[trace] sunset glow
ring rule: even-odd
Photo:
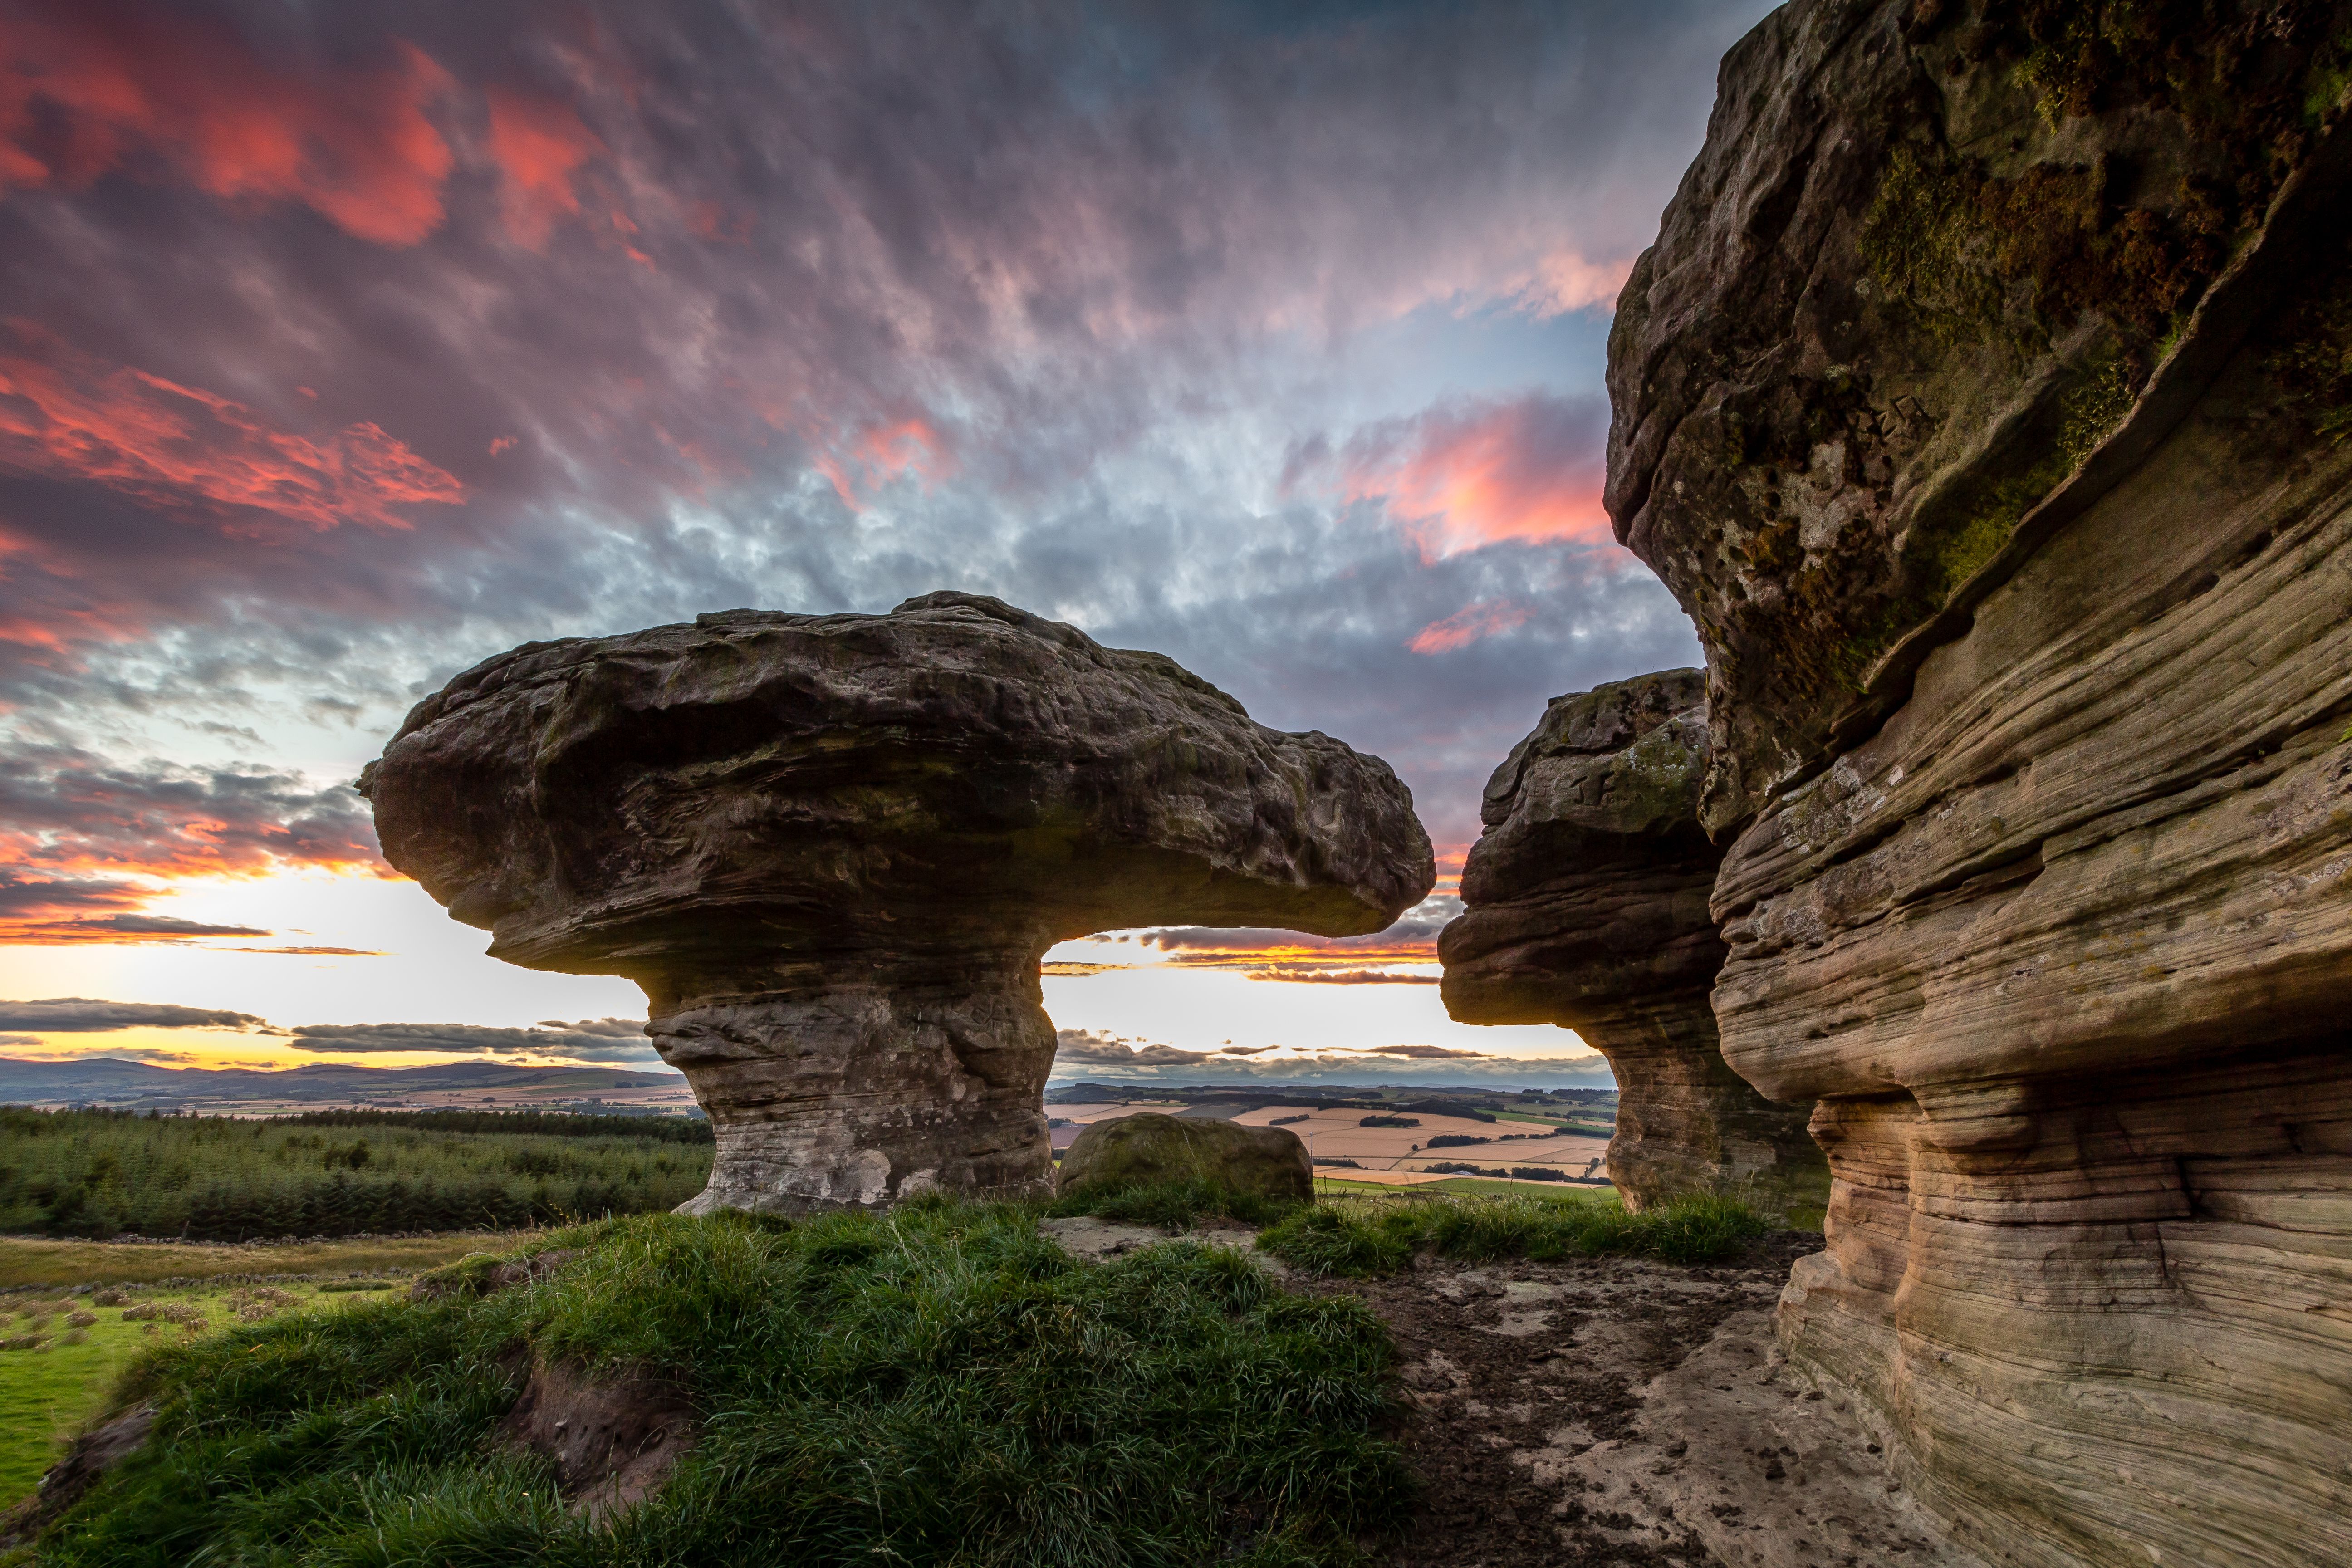
[[[633,1026],[646,1001],[627,982],[514,969],[383,863],[356,778],[422,695],[516,644],[676,623],[711,610],[877,611],[940,587],[996,595],[1121,647],[1162,651],[1277,731],[1319,730],[1390,763],[1441,847],[1439,893],[1385,933],[1332,941],[1277,931],[1117,932],[1055,949],[1043,984],[1062,1025],[1193,1057],[1245,1048],[1259,1061],[1444,1061],[1561,1052],[1560,1031],[1473,1031],[1444,1018],[1434,955],[1488,773],[1556,693],[1696,659],[1690,626],[1660,584],[1615,544],[1599,500],[1608,423],[1600,374],[1614,297],[1700,136],[1717,58],[1759,7],[1706,4],[1660,18],[1614,7],[1090,13],[1048,27],[1016,11],[921,26],[871,6],[417,8],[366,0],[297,13],[191,0],[27,0],[0,15],[0,999],[193,1009],[247,1024],[1,1028],[0,1054],[120,1052],[160,1061],[656,1060]]]

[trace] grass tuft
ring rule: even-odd
[[[1090,1215],[1115,1222],[1156,1225],[1189,1230],[1203,1220],[1222,1218],[1254,1226],[1273,1225],[1302,1207],[1200,1177],[1145,1183],[1090,1184],[1055,1197],[1043,1211],[1054,1216]]]
[[[1757,1213],[1733,1199],[1697,1195],[1636,1213],[1592,1201],[1513,1196],[1486,1200],[1411,1197],[1383,1200],[1343,1200],[1297,1212],[1260,1235],[1258,1247],[1311,1273],[1366,1277],[1395,1272],[1421,1250],[1473,1261],[1517,1257],[1543,1262],[1584,1256],[1639,1256],[1687,1265],[1720,1261],[1767,1227]]]
[[[1103,1264],[1078,1262],[1037,1232],[1034,1208],[944,1202],[785,1222],[741,1216],[637,1216],[544,1239],[573,1254],[548,1277],[478,1298],[378,1301],[251,1325],[143,1356],[116,1395],[158,1402],[160,1438],[110,1477],[42,1541],[42,1562],[60,1568],[429,1563],[662,1564],[873,1561],[914,1564],[1339,1563],[1360,1561],[1356,1538],[1394,1526],[1411,1501],[1410,1472],[1380,1431],[1393,1419],[1391,1342],[1361,1303],[1292,1296],[1239,1251],[1178,1239]],[[500,1445],[495,1435],[531,1359],[649,1371],[683,1385],[704,1417],[704,1435],[667,1487],[600,1527],[562,1509],[544,1460]]]

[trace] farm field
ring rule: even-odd
[[[523,1239],[518,1233],[470,1233],[393,1240],[244,1247],[72,1242],[0,1237],[0,1510],[29,1492],[58,1452],[60,1443],[100,1408],[112,1382],[138,1352],[148,1345],[221,1331],[236,1322],[290,1311],[341,1310],[404,1288],[407,1277],[478,1251],[509,1251]],[[93,1321],[79,1326],[70,1320],[79,1312]]]
[[[1605,1177],[1606,1132],[1554,1135],[1541,1131],[1557,1123],[1514,1115],[1488,1123],[1466,1117],[1419,1112],[1406,1115],[1418,1125],[1402,1128],[1361,1126],[1365,1110],[1267,1105],[1230,1116],[1237,1125],[1266,1126],[1280,1119],[1307,1143],[1311,1156],[1355,1160],[1361,1168],[1344,1177],[1381,1185],[1445,1180],[1444,1174],[1425,1173],[1428,1164],[1461,1163],[1490,1167],[1531,1166],[1559,1169],[1568,1175]],[[1194,1109],[1179,1102],[1055,1104],[1050,1114],[1071,1124],[1052,1130],[1055,1147],[1064,1149],[1087,1123],[1140,1113],[1183,1114]],[[1449,1135],[1486,1141],[1431,1150],[1429,1140]]]
[[[1475,1177],[1412,1172],[1348,1172],[1343,1174],[1327,1174],[1318,1171],[1315,1187],[1318,1197],[1385,1197],[1433,1195],[1466,1196],[1523,1196],[1615,1205],[1620,1201],[1615,1188],[1605,1182],[1569,1183]]]

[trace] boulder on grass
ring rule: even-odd
[[[1139,1114],[1089,1124],[1065,1152],[1058,1175],[1057,1191],[1066,1194],[1086,1187],[1112,1187],[1150,1183],[1202,1180],[1276,1202],[1309,1202],[1313,1195],[1313,1170],[1305,1143],[1287,1129],[1242,1126],[1230,1122],[1155,1114]]]

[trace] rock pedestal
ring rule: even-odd
[[[1252,722],[1237,702],[1160,655],[1104,648],[1076,630],[981,596],[942,592],[909,601],[887,616],[733,612],[621,637],[529,645],[470,669],[421,704],[363,778],[387,857],[463,921],[492,931],[491,954],[534,968],[629,976],[647,991],[652,1041],[688,1078],[714,1124],[719,1150],[709,1189],[687,1209],[875,1206],[929,1190],[1018,1196],[1050,1190],[1053,1165],[1041,1099],[1056,1037],[1043,1006],[1037,963],[1052,942],[1099,931],[1159,923],[1276,926],[1334,936],[1379,931],[1428,891],[1434,862],[1407,792],[1385,765],[1318,733],[1282,734]]]
[[[1909,1483],[1990,1561],[2041,1568],[2352,1563],[2352,345],[2340,6],[2252,11],[2003,7],[1800,0],[1769,19],[1727,58],[1707,143],[1628,287],[1612,341],[1612,508],[1625,539],[1690,609],[1707,648],[1715,760],[1704,812],[1729,846],[1712,900],[1730,952],[1714,998],[1726,1061],[1774,1100],[1811,1100],[1834,1177],[1825,1253],[1798,1264],[1780,1310],[1781,1339],[1801,1367],[1875,1408]]]
[[[1452,1017],[1480,1025],[1549,1023],[1571,1028],[1609,1058],[1620,1089],[1617,1128],[1607,1152],[1611,1180],[1636,1210],[1683,1194],[1720,1193],[1739,1196],[1784,1224],[1818,1225],[1827,1193],[1827,1169],[1805,1126],[1810,1104],[1773,1105],[1724,1064],[1709,996],[1726,953],[1706,904],[1721,857],[1696,820],[1707,755],[1704,676],[1696,669],[1651,675],[1557,699],[1489,782],[1482,806],[1486,832],[1470,851],[1461,886],[1467,911],[1441,933],[1442,995]]]

